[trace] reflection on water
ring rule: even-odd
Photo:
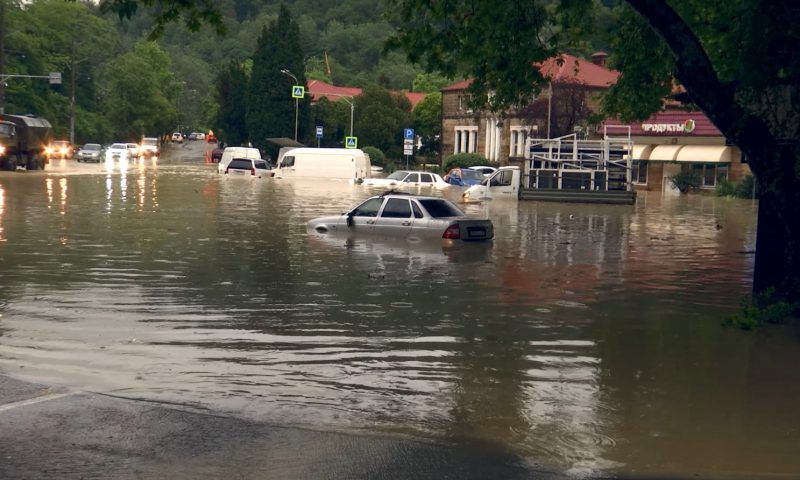
[[[470,214],[490,216],[497,236],[493,244],[465,249],[307,234],[304,223],[312,217],[340,213],[377,190],[341,182],[312,182],[224,177],[205,167],[139,161],[109,165],[88,176],[0,176],[0,270],[5,287],[0,293],[0,370],[120,395],[194,403],[261,420],[341,430],[391,432],[450,440],[473,438],[497,444],[534,461],[578,475],[600,471],[648,475],[787,475],[800,470],[800,415],[791,403],[800,393],[800,375],[791,368],[800,358],[795,337],[782,332],[747,335],[719,327],[721,315],[733,311],[748,289],[753,259],[755,206],[749,202],[695,196],[670,198],[642,195],[635,207],[502,202],[463,206]],[[433,193],[459,199],[456,190]]]

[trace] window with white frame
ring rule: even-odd
[[[728,172],[729,168],[727,164],[716,164],[714,163],[704,164],[697,163],[692,165],[692,169],[699,178],[701,182],[701,187],[708,188],[715,187],[718,179],[728,179]]]
[[[459,126],[454,128],[454,153],[475,153],[477,150],[477,144],[478,126]]]
[[[527,138],[527,127],[511,127],[510,136],[510,144],[509,157],[525,157],[525,146]]]

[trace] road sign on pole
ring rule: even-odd
[[[316,133],[316,138],[319,139],[323,138],[323,126],[321,126],[317,125],[315,129]]]
[[[404,140],[413,140],[414,138],[414,129],[410,128],[405,128],[404,131]]]
[[[358,148],[357,145],[357,137],[353,136],[348,136],[346,137],[345,138],[345,148],[352,149],[354,149]]]
[[[305,94],[305,88],[304,86],[294,85],[296,86],[292,86],[292,98],[303,98]]]
[[[49,77],[49,83],[52,84],[61,84],[62,82],[62,77],[61,72],[49,72],[48,79]]]

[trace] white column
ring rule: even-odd
[[[491,139],[491,130],[490,126],[492,121],[488,118],[485,122],[486,131],[486,135],[485,149],[484,156],[488,159],[490,159],[489,155],[490,151]]]
[[[475,129],[471,132],[471,150],[469,150],[473,153],[477,151],[477,139],[478,131],[479,130]]]
[[[467,152],[467,148],[468,132],[467,130],[462,130],[461,139],[461,147],[460,151],[463,152]]]

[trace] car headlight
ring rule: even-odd
[[[45,149],[45,153],[48,155],[52,154],[54,151],[52,147],[46,147]]]
[[[0,145],[0,155],[4,155],[6,151],[6,147],[2,145]]]
[[[67,147],[63,147],[60,149],[60,153],[62,154],[66,154],[68,153],[68,149]]]

